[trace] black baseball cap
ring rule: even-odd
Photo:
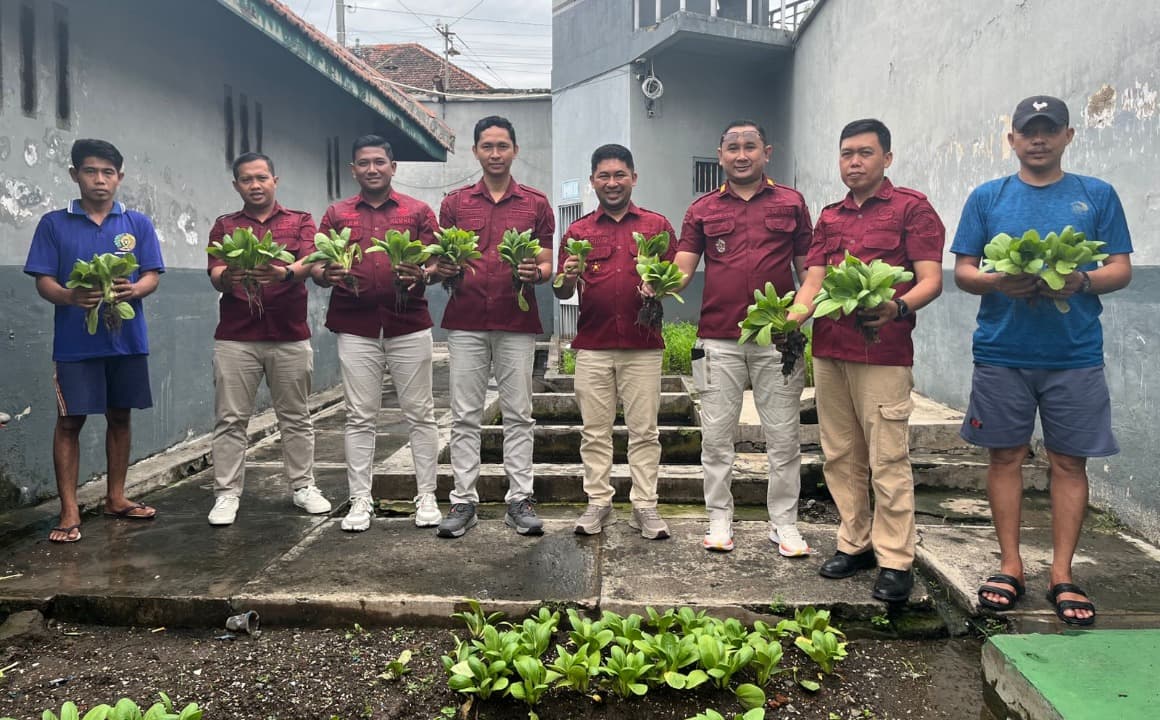
[[[1027,97],[1017,105],[1012,117],[1012,126],[1014,130],[1021,131],[1030,120],[1039,117],[1046,118],[1059,127],[1069,127],[1069,112],[1065,102],[1055,97],[1043,95]]]

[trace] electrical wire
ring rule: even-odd
[[[399,14],[409,14],[416,17],[423,16],[439,18],[443,17],[443,15],[432,13],[417,13],[408,8],[406,12],[384,8],[357,6],[351,5],[359,10]],[[523,21],[506,20],[493,18],[469,18],[473,22],[486,22],[541,27],[551,27],[551,23],[539,23]],[[400,5],[406,8],[400,0]]]

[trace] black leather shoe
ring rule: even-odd
[[[877,564],[875,555],[872,549],[853,555],[840,551],[836,552],[831,558],[824,562],[819,570],[819,574],[824,577],[834,579],[840,579],[850,577],[862,570],[874,568]]]
[[[913,574],[910,570],[905,571],[886,568],[881,568],[872,593],[872,597],[878,600],[890,603],[898,603],[907,601],[913,587]]]

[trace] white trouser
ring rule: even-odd
[[[480,431],[489,376],[495,374],[503,423],[503,463],[509,486],[504,500],[509,503],[533,496],[533,477],[532,466],[535,422],[532,413],[532,373],[536,338],[533,334],[493,331],[454,331],[447,333],[450,365],[450,401],[452,416],[450,451],[454,477],[454,488],[450,495],[451,503],[478,503],[477,483],[480,469]]]
[[[774,346],[762,347],[750,342],[739,346],[735,340],[719,339],[700,339],[696,346],[704,350],[704,357],[693,361],[694,381],[700,397],[702,436],[702,459],[706,507],[710,518],[733,516],[733,502],[731,487],[733,463],[735,458],[734,437],[741,411],[744,391],[751,386],[765,437],[769,467],[767,491],[767,508],[771,522],[778,525],[796,523],[800,487],[800,400],[804,382],[804,359],[799,359],[786,384],[781,373],[781,356]]]
[[[384,372],[389,371],[403,414],[409,425],[409,439],[416,477],[418,493],[434,493],[436,489],[436,466],[438,450],[438,436],[432,391],[432,334],[430,328],[413,333],[389,338],[368,338],[346,333],[337,333],[337,346],[343,383],[346,417],[344,441],[350,496],[371,498],[372,468],[375,448],[377,416],[382,402]]]
[[[281,434],[284,469],[292,491],[313,484],[314,434],[308,405],[313,367],[313,353],[309,340],[286,342],[250,342],[217,340],[214,344],[215,423],[212,446],[216,496],[230,495],[241,496],[244,487],[245,457],[248,442],[247,429],[260,383],[265,376]]]

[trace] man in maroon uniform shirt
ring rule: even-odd
[[[630,497],[633,507],[631,524],[646,539],[669,538],[668,526],[657,512],[657,476],[661,450],[657,427],[664,342],[658,330],[637,324],[637,315],[642,305],[636,263],[635,231],[649,237],[665,231],[675,240],[673,226],[661,215],[638,207],[630,201],[637,177],[631,152],[621,145],[610,144],[597,148],[592,155],[590,181],[599,201],[599,208],[571,224],[563,238],[588,241],[592,246],[582,274],[578,273],[580,260],[561,245],[559,272],[565,276],[561,286],[553,291],[560,300],[571,297],[580,282],[580,302],[577,334],[570,346],[576,350],[575,393],[583,423],[580,452],[585,471],[584,488],[590,503],[575,525],[576,534],[596,535],[613,520],[611,503],[615,494],[610,479],[613,456],[612,432],[618,400],[623,403],[628,436],[628,460],[632,482]],[[671,260],[675,255],[675,241],[662,259]]]
[[[314,251],[315,224],[309,213],[286,209],[276,201],[277,177],[270,157],[257,153],[243,153],[233,162],[234,187],[244,201],[242,210],[219,217],[210,232],[211,244],[241,228],[250,228],[260,240],[269,232],[274,242],[281,244],[297,259],[289,264],[276,260],[247,272],[229,266],[221,259],[209,256],[208,268],[211,284],[221,292],[219,324],[215,333],[214,356],[215,405],[216,420],[212,445],[216,501],[207,519],[213,525],[229,525],[234,522],[243,489],[248,424],[259,385],[265,376],[281,434],[284,467],[295,505],[314,515],[331,511],[331,503],[317,490],[313,474],[314,433],[307,400],[310,393],[313,359],[307,315],[307,292],[303,283],[308,271],[301,261]],[[244,285],[247,281],[255,283],[260,306],[249,303]]]
[[[731,484],[735,433],[746,388],[751,387],[765,436],[769,466],[767,508],[770,520],[770,538],[784,557],[803,557],[811,552],[796,526],[800,481],[800,398],[804,383],[804,362],[799,361],[789,379],[781,374],[781,355],[775,346],[738,345],[739,324],[745,317],[755,290],[772,281],[779,296],[795,287],[795,274],[800,276],[811,233],[810,215],[801,194],[768,178],[763,171],[773,152],[762,127],[749,120],[728,123],[717,152],[728,182],[693,202],[685,216],[676,260],[688,282],[703,256],[705,283],[697,343],[693,351],[693,375],[701,403],[704,488],[709,527],[702,544],[709,551],[727,552],[733,549]]]
[[[523,535],[542,535],[542,522],[534,511],[532,460],[534,424],[532,413],[532,370],[536,336],[543,333],[533,287],[522,291],[531,308],[526,312],[519,309],[510,266],[501,260],[497,249],[506,230],[531,231],[544,248],[536,258],[523,260],[518,269],[520,281],[529,286],[547,281],[552,273],[551,243],[555,227],[552,209],[544,193],[514,181],[510,169],[518,153],[514,127],[506,118],[489,115],[475,124],[473,151],[484,173],[480,181],[450,193],[441,204],[440,225],[445,228],[455,226],[478,233],[481,258],[472,262],[472,269],[464,272],[446,308],[441,326],[448,331],[452,423],[450,446],[455,487],[450,494],[451,510],[438,529],[439,537],[459,537],[476,524],[477,484],[480,466],[480,432],[488,379],[493,373],[497,383],[504,427],[503,456],[508,481],[506,523]],[[436,271],[446,279],[463,270],[441,258]]]
[[[337,335],[337,346],[343,383],[346,418],[344,442],[351,507],[340,526],[349,533],[368,530],[373,513],[371,468],[375,451],[375,424],[381,405],[384,372],[389,370],[401,409],[409,425],[409,438],[417,482],[415,524],[419,527],[436,527],[442,518],[435,499],[438,440],[432,391],[432,323],[424,294],[429,278],[427,270],[411,263],[393,267],[386,253],[371,253],[347,272],[336,264],[317,264],[312,274],[319,286],[333,287],[325,326]],[[320,224],[320,232],[350,230],[350,239],[365,250],[373,246],[372,239],[386,239],[387,229],[410,233],[410,238],[426,245],[434,242],[435,215],[425,203],[392,190],[391,183],[396,167],[390,143],[378,135],[359,137],[352,146],[352,175],[361,188],[359,194],[329,206]]]
[[[815,319],[813,341],[814,370],[825,479],[840,515],[836,554],[821,565],[820,574],[828,578],[844,578],[877,565],[881,567],[872,597],[887,602],[905,602],[912,588],[915,535],[913,478],[910,464],[908,420],[912,409],[914,312],[933,301],[942,290],[941,258],[946,229],[933,208],[922,193],[894,185],[883,175],[892,162],[890,131],[878,119],[852,121],[840,133],[840,172],[850,191],[842,201],[826,206],[819,217],[807,261],[807,276],[797,300],[811,308],[829,265],[842,262],[847,252],[868,263],[876,259],[913,271],[916,280],[898,285],[893,299],[853,316]],[[878,328],[879,342],[868,343],[860,328]],[[868,492],[873,485],[876,500],[872,510]]]

